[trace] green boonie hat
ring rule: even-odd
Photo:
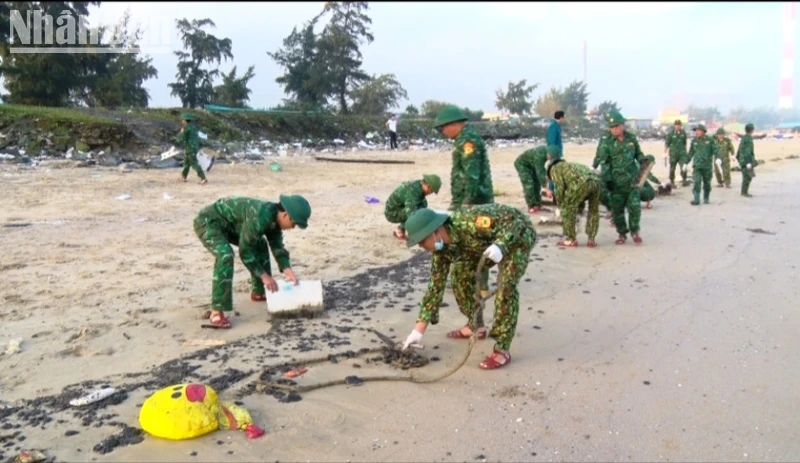
[[[279,199],[280,203],[293,221],[302,229],[307,228],[307,223],[311,213],[311,209],[307,200],[303,197],[299,195],[280,195]]]
[[[435,121],[434,128],[439,128],[453,122],[465,121],[469,118],[463,113],[461,109],[455,106],[445,106],[439,113]]]
[[[449,216],[445,214],[440,214],[428,208],[421,208],[414,212],[407,220],[404,225],[407,233],[407,238],[406,243],[409,248],[415,246],[430,235],[443,224],[445,223]]]
[[[653,163],[655,162],[655,156],[651,154],[649,154],[645,156],[645,159]]]
[[[725,131],[723,127],[722,129],[721,127],[717,129],[716,134],[717,135],[725,135]]]
[[[675,120],[674,123],[674,125],[682,125],[682,121],[680,120]]]
[[[440,190],[442,182],[439,176],[434,174],[423,174],[423,179],[432,189],[434,193],[438,194]]]
[[[745,125],[745,129],[746,131],[750,130],[754,130],[754,125],[751,123],[749,123]]]
[[[561,148],[555,145],[550,145],[545,149],[547,149],[547,153],[553,158],[553,160],[561,159],[563,154]]]
[[[180,119],[182,120],[193,121],[195,120],[195,116],[193,114],[189,113],[183,113],[180,115]]]
[[[694,127],[694,130],[700,130],[704,132],[707,132],[707,128],[703,124],[699,124]]]
[[[613,127],[625,123],[625,119],[619,111],[613,110],[606,114],[606,120],[609,127]]]

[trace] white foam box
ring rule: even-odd
[[[299,312],[303,311],[308,312],[319,312],[324,309],[323,298],[323,288],[321,280],[300,280],[300,283],[296,286],[292,283],[284,281],[278,282],[279,290],[274,293],[267,291],[267,307],[270,314],[276,314]]]

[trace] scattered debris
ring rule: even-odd
[[[116,393],[116,389],[112,387],[109,387],[94,391],[79,398],[69,401],[70,405],[78,407],[88,405],[93,403],[98,402]]]
[[[224,345],[228,342],[224,340],[208,339],[196,339],[192,340],[188,340],[181,344],[185,347],[209,347],[220,346]]]
[[[306,367],[300,367],[292,368],[288,371],[284,372],[282,376],[285,378],[290,379],[298,377],[302,375],[308,371]]]
[[[172,200],[173,198],[174,197],[165,192],[164,194],[163,192],[163,199],[166,200]]]
[[[47,458],[45,454],[37,450],[27,450],[21,452],[14,460],[14,462],[21,463],[39,463],[45,461]]]
[[[128,200],[132,198],[132,196],[128,194],[123,194],[115,198],[118,200]]]
[[[13,355],[21,351],[21,345],[22,339],[13,339],[8,342],[8,344],[5,353],[8,356]]]
[[[751,232],[752,233],[759,234],[776,235],[776,233],[774,232],[767,231],[760,228],[747,228],[746,230]]]

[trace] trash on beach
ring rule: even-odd
[[[163,192],[163,199],[166,200],[172,200],[173,198],[174,197],[165,192],[164,194]]]
[[[47,460],[47,458],[45,454],[37,450],[27,450],[21,452],[14,460],[14,462],[21,463],[38,463]]]
[[[201,139],[206,140],[208,139],[208,135],[205,133],[201,131],[198,131],[198,137]]]
[[[115,198],[118,200],[128,200],[132,198],[132,196],[128,194],[123,194]]]
[[[181,152],[179,149],[174,146],[173,146],[167,151],[162,153],[161,155],[161,159],[162,161],[170,158],[175,156]]]
[[[209,347],[220,346],[224,345],[228,342],[224,340],[210,339],[195,339],[191,340],[188,340],[183,343],[183,347]]]
[[[290,379],[298,377],[302,375],[308,371],[306,367],[295,367],[297,368],[292,368],[281,375],[285,378]]]
[[[107,387],[109,388],[105,388],[91,392],[77,399],[70,400],[70,405],[78,407],[88,405],[93,403],[98,402],[112,395],[116,392],[116,389],[112,387]]]
[[[17,353],[21,351],[21,345],[22,339],[13,339],[8,342],[8,344],[5,353],[5,355],[12,355]]]
[[[282,171],[282,167],[276,162],[272,162],[269,167],[270,169],[270,171]]]
[[[378,198],[370,196],[365,195],[364,197],[364,201],[369,204],[376,204],[380,202]]]
[[[183,440],[195,438],[219,430],[244,430],[250,440],[261,436],[266,432],[254,424],[252,418],[247,410],[231,402],[220,401],[215,390],[207,385],[194,383],[192,384],[178,384],[161,389],[147,398],[140,409],[139,422],[143,430],[154,436],[171,440]]]

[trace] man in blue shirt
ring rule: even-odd
[[[565,114],[564,111],[559,110],[554,113],[554,119],[549,126],[546,137],[546,146],[557,146],[562,154],[563,153],[562,132],[561,124],[563,123]],[[550,181],[547,188],[548,196],[552,197],[552,193],[555,185]]]

